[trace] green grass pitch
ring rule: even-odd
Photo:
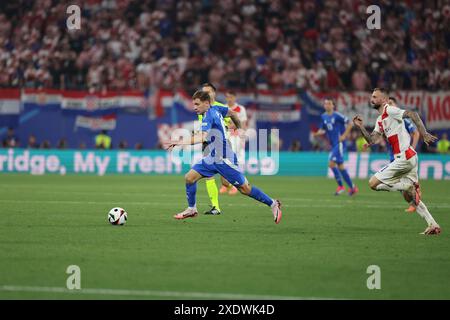
[[[418,215],[403,212],[406,205],[399,193],[369,191],[366,181],[356,181],[361,191],[354,197],[333,195],[335,184],[333,180],[321,178],[285,177],[249,177],[249,181],[283,202],[283,219],[279,225],[275,225],[269,208],[241,195],[220,197],[223,216],[203,216],[183,221],[175,221],[172,215],[186,207],[183,176],[50,176],[0,175],[0,299],[187,299],[256,298],[260,297],[275,298],[411,299],[450,299],[450,181],[422,181],[424,201],[444,231],[439,237],[418,235],[427,225]],[[69,265],[78,265],[81,269],[81,291],[65,292],[67,277],[66,270]],[[128,223],[121,227],[107,224],[107,213],[113,206],[120,206],[128,210]],[[369,290],[366,285],[368,265],[378,265],[381,270],[381,290]],[[202,213],[208,206],[205,183],[201,180],[197,195],[198,208]]]

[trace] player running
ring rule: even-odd
[[[315,136],[322,135],[326,133],[331,145],[331,151],[329,155],[329,167],[333,173],[338,186],[334,195],[339,195],[345,192],[345,188],[343,185],[341,176],[349,187],[348,195],[352,196],[358,192],[358,188],[353,183],[347,171],[344,166],[344,151],[346,147],[346,140],[352,128],[352,126],[347,117],[338,112],[334,111],[335,108],[333,100],[329,99],[324,99],[324,107],[326,112],[321,115],[321,125],[319,130],[312,135]]]
[[[221,214],[221,211],[219,203],[219,194],[215,179],[213,176],[205,179],[206,187],[207,191],[211,204],[211,209],[203,213],[206,214],[213,215],[217,215]],[[211,99],[211,106],[217,106],[225,107],[227,106],[215,100],[216,96],[216,89],[214,85],[210,83],[206,83],[202,85],[202,91],[207,92]],[[229,123],[231,122],[229,117],[224,118],[225,127],[228,128]],[[223,185],[232,186],[222,177],[221,177]],[[200,124],[202,123],[203,114],[199,114],[198,117]],[[206,144],[207,143],[203,143],[202,151],[207,153],[207,149],[205,152]]]
[[[209,144],[209,152],[199,162],[195,164],[185,176],[186,188],[186,192],[188,203],[188,208],[173,217],[179,220],[198,216],[196,205],[196,197],[197,181],[203,178],[213,177],[215,174],[219,174],[235,186],[241,193],[250,197],[271,207],[274,221],[277,225],[280,222],[282,214],[280,201],[271,198],[255,186],[251,186],[239,169],[236,155],[232,150],[229,142],[226,138],[226,130],[223,117],[229,116],[239,130],[240,126],[240,122],[235,112],[226,107],[211,105],[210,97],[207,92],[200,91],[196,91],[193,96],[194,111],[198,114],[202,114],[201,132],[196,133],[191,137],[190,141],[170,141],[165,143],[167,150],[171,150],[174,146],[181,145],[191,145],[206,142]]]
[[[442,231],[440,227],[436,222],[421,199],[421,193],[418,181],[418,157],[416,151],[410,146],[410,137],[404,125],[403,118],[409,118],[413,121],[426,144],[436,141],[436,137],[427,132],[422,121],[416,112],[399,109],[395,106],[389,104],[388,96],[385,90],[381,88],[374,88],[370,103],[379,113],[373,132],[370,135],[365,128],[362,117],[358,114],[353,118],[353,122],[361,131],[364,137],[370,145],[378,143],[384,134],[392,148],[395,160],[383,168],[370,178],[369,183],[370,188],[376,191],[406,191],[414,201],[417,213],[426,220],[428,226],[422,234],[429,235],[438,234]]]
[[[238,159],[238,163],[242,165],[245,161],[245,138],[243,138],[238,129],[235,127],[233,122],[231,121],[228,126],[229,140],[230,141],[232,150],[236,153]],[[236,102],[236,92],[228,90],[225,95],[227,103],[228,108],[236,113],[240,121],[241,125],[241,130],[247,130],[247,116],[246,109],[241,105]],[[222,185],[219,191],[221,195],[227,192],[232,196],[238,192],[237,188],[232,185],[222,177]]]
[[[403,119],[405,127],[412,139],[411,146],[412,146],[415,151],[420,137],[420,135],[415,126],[410,119],[406,118]],[[403,191],[402,194],[406,202],[408,202],[409,206],[405,211],[405,212],[412,213],[416,211],[416,209],[414,205],[413,204],[413,198],[409,197],[408,193]],[[389,154],[390,158],[390,162],[393,162],[395,159],[394,154],[391,147],[389,143],[386,144]],[[397,106],[397,100],[393,97],[389,97],[389,104],[393,106]]]

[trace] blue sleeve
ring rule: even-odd
[[[412,123],[412,121],[408,119],[404,119],[405,125],[406,128],[409,133],[412,133],[416,131],[417,130],[416,126]]]
[[[228,112],[229,108],[225,106],[215,106],[216,108],[219,112],[220,113],[221,113],[224,118],[226,117]]]
[[[322,115],[321,117],[319,127],[319,129],[326,130],[325,125],[324,119]]]
[[[344,115],[338,112],[335,113],[337,121],[343,123],[343,124],[347,124],[349,121],[349,119]]]
[[[208,115],[205,116],[204,115],[202,120],[201,127],[201,131],[206,132],[210,130],[212,125],[212,120],[210,116]]]

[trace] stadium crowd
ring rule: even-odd
[[[284,89],[299,88],[313,90],[367,90],[373,87],[388,87],[392,89],[450,89],[450,0],[424,1],[379,1],[382,8],[381,30],[368,30],[366,26],[368,0],[314,0],[296,1],[270,0],[163,0],[89,0],[81,1],[31,0],[16,0],[3,2],[0,8],[0,87],[45,87],[69,89],[115,90],[142,89],[157,86],[169,88],[180,86],[191,89],[208,80],[223,87],[245,89]],[[66,7],[77,2],[82,10],[81,29],[69,31],[66,26]]]

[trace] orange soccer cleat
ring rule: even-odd
[[[344,186],[338,186],[335,192],[335,194],[336,196],[341,194],[345,192],[346,190]]]
[[[198,214],[197,210],[195,209],[187,208],[182,212],[175,215],[174,216],[175,219],[180,220],[188,218],[193,218],[197,216]]]
[[[224,185],[222,185],[219,191],[220,194],[223,194],[227,192],[228,191],[228,187]]]
[[[410,213],[414,213],[416,210],[415,206],[411,205],[406,209],[405,208],[405,212]]]
[[[232,187],[228,193],[230,195],[234,195],[238,193],[238,189],[236,187],[232,186]]]

